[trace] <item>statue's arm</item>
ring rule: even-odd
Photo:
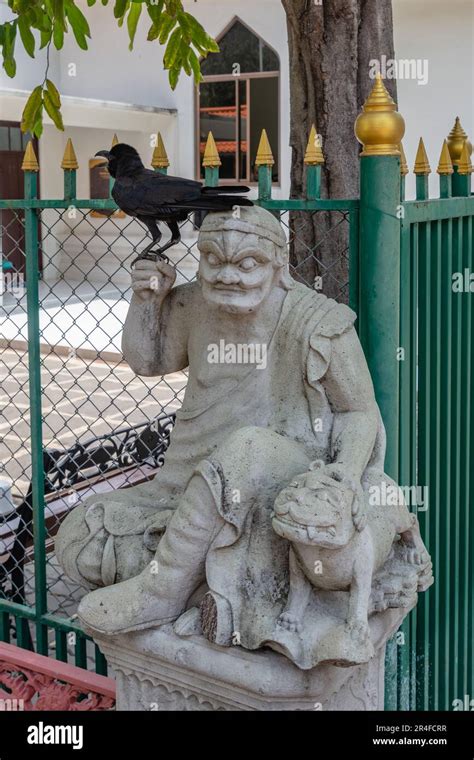
[[[176,275],[173,267],[162,261],[155,262],[143,261],[138,263],[132,275],[133,294],[124,327],[122,338],[122,350],[125,360],[138,375],[147,376],[163,375],[180,370],[188,366],[188,357],[187,348],[189,328],[189,316],[194,287],[186,285],[173,287]]]
[[[376,404],[372,382],[363,351],[354,328],[353,327],[331,340],[331,357],[327,371],[321,381],[325,389],[328,400],[334,414],[331,444],[333,462],[339,465],[346,476],[360,480],[372,453],[378,429],[378,409]]]

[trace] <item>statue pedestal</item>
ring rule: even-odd
[[[380,647],[375,657],[367,664],[346,668],[324,663],[311,670],[301,670],[280,654],[267,649],[252,652],[239,647],[223,648],[213,644],[202,636],[178,637],[169,624],[158,629],[112,637],[95,636],[95,640],[116,674],[117,686],[117,709],[127,711],[251,710],[271,711],[286,710],[349,710],[354,711],[383,710],[384,687],[384,646]]]

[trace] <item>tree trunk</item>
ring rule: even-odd
[[[322,198],[358,198],[358,156],[360,148],[354,134],[354,122],[374,82],[370,75],[369,62],[384,55],[389,59],[394,57],[393,30],[391,0],[322,0],[321,5],[312,0],[281,0],[287,16],[289,44],[291,124],[290,129],[290,143],[292,150],[291,197],[304,198],[305,186],[304,157],[311,126],[314,122],[321,140],[325,161],[322,173]],[[290,257],[294,276],[311,286],[320,275],[325,294],[347,301],[348,261],[348,226],[340,212],[318,212],[310,215],[306,212],[298,212],[290,215],[291,240]],[[386,80],[386,86],[396,100],[396,80]]]

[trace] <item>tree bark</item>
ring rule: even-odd
[[[389,59],[394,57],[393,28],[391,0],[323,0],[320,5],[313,0],[281,0],[287,16],[290,72],[290,143],[292,150],[291,197],[304,198],[305,188],[304,158],[311,124],[315,124],[321,139],[325,162],[322,172],[322,198],[358,198],[359,155],[360,147],[354,135],[354,122],[373,84],[369,74],[369,62],[384,55]],[[319,212],[309,215],[306,211],[290,214],[290,257],[294,276],[312,286],[316,276],[322,277],[323,290],[327,295],[347,301],[348,261],[348,226],[339,212]],[[386,80],[385,84],[396,100],[396,80]]]

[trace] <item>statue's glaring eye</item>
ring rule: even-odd
[[[258,263],[255,258],[251,257],[246,257],[241,261],[239,265],[241,269],[245,271],[249,271],[253,269],[258,266]]]
[[[210,266],[217,266],[221,264],[221,262],[217,255],[213,253],[209,253],[207,256],[207,261]]]

